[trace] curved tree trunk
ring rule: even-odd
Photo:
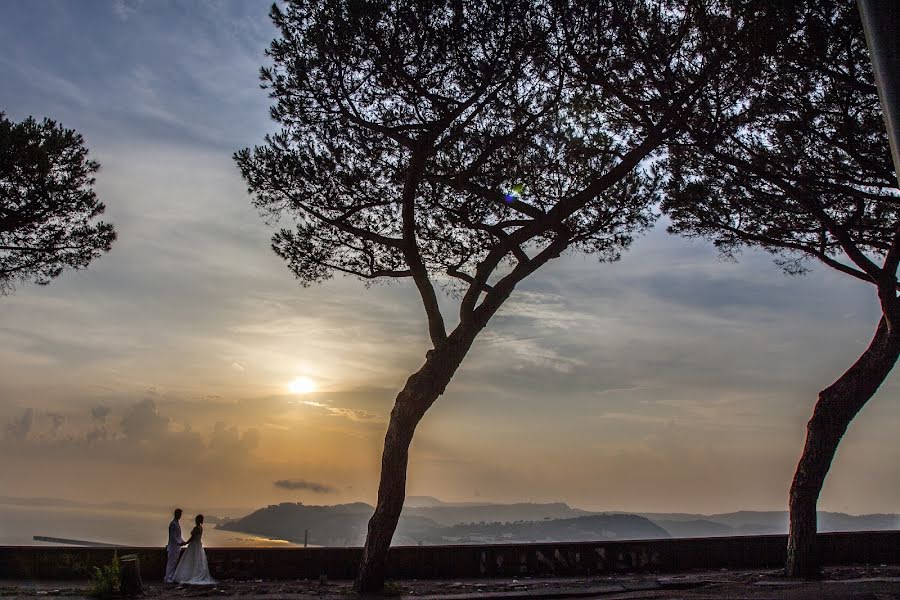
[[[854,365],[829,387],[820,392],[812,417],[808,423],[805,446],[795,473],[790,492],[789,503],[790,525],[785,572],[788,577],[810,578],[819,574],[819,556],[816,542],[817,526],[817,501],[838,446],[851,421],[884,382],[900,355],[900,336],[889,328],[883,317],[870,344]]]
[[[427,410],[443,392],[470,347],[476,332],[465,332],[460,335],[451,335],[447,343],[436,349],[428,352],[425,364],[407,380],[405,387],[398,395],[391,413],[385,440],[376,509],[368,524],[368,532],[355,588],[360,593],[376,593],[382,590],[385,581],[387,556],[393,535],[396,529],[405,498],[409,447],[417,425]]]

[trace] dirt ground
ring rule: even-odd
[[[566,598],[594,598],[606,600],[642,599],[729,600],[900,600],[900,566],[872,566],[840,567],[826,569],[821,580],[805,582],[787,580],[777,571],[728,571],[664,574],[618,575],[584,578],[542,578],[455,580],[407,580],[390,582],[386,591],[389,597],[410,600],[550,600]],[[153,583],[145,585],[144,599],[183,598],[213,598],[251,600],[297,599],[302,600],[348,600],[355,595],[348,581],[324,582],[303,580],[273,581],[224,581],[215,586],[201,587],[175,586]],[[7,600],[48,597],[87,598],[87,582],[20,582],[0,581],[0,598]]]

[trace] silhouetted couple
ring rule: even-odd
[[[202,514],[195,517],[195,525],[188,541],[183,541],[179,521],[182,515],[182,509],[175,509],[174,517],[169,526],[165,582],[194,585],[212,585],[218,583],[209,573],[207,558],[202,545],[202,525],[204,518]],[[183,546],[187,547],[182,551]]]

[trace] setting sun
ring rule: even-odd
[[[306,377],[297,377],[288,384],[289,391],[296,394],[306,394],[314,391],[316,387],[314,382],[310,379]]]

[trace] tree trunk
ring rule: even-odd
[[[790,524],[785,572],[788,577],[811,578],[819,574],[819,556],[816,542],[817,528],[817,501],[838,446],[851,421],[884,382],[900,355],[900,336],[888,327],[883,317],[870,344],[854,365],[829,387],[820,392],[812,417],[808,423],[806,442],[790,490],[789,504]]]
[[[143,593],[143,587],[140,569],[139,557],[136,554],[122,556],[120,560],[120,594],[124,596],[136,596]]]
[[[468,350],[477,332],[454,333],[443,346],[428,352],[425,364],[407,380],[405,387],[398,395],[391,413],[385,440],[376,509],[368,524],[368,531],[356,585],[358,593],[376,593],[382,590],[385,580],[388,550],[399,520],[405,498],[409,447],[417,425],[428,409],[443,392]]]

